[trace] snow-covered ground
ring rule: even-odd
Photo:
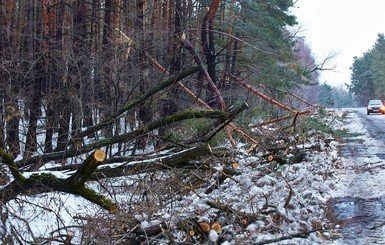
[[[266,151],[257,146],[255,151],[248,152],[248,146],[239,144],[236,157],[230,159],[226,162],[211,163],[212,172],[210,184],[218,183],[217,187],[208,191],[207,185],[189,190],[186,185],[180,187],[189,193],[175,198],[146,198],[142,192],[133,186],[144,176],[130,177],[104,180],[98,183],[90,183],[91,186],[118,203],[121,208],[116,214],[110,214],[93,204],[81,198],[61,193],[49,193],[31,197],[22,197],[5,205],[1,213],[7,213],[10,223],[3,219],[0,228],[0,235],[9,234],[16,230],[20,237],[39,243],[50,238],[52,244],[61,244],[65,237],[72,237],[73,244],[80,244],[86,240],[86,235],[79,232],[79,227],[86,227],[86,231],[100,233],[100,238],[95,237],[94,244],[122,244],[135,228],[147,228],[159,223],[167,224],[161,235],[155,237],[147,237],[147,242],[154,244],[166,244],[172,239],[177,242],[188,244],[264,244],[268,243],[281,244],[343,244],[339,238],[339,230],[325,218],[327,199],[350,195],[358,195],[364,197],[375,197],[381,194],[379,186],[384,186],[385,181],[380,174],[373,176],[349,171],[351,164],[374,165],[383,165],[382,160],[371,155],[366,158],[358,158],[355,162],[340,156],[339,151],[343,143],[328,134],[310,130],[299,139],[293,136],[292,140],[305,155],[304,160],[297,163],[279,164],[273,159],[266,160]],[[373,151],[380,151],[375,140],[371,139],[360,118],[350,110],[337,110],[324,120],[335,129],[353,134]],[[355,190],[355,184],[363,178],[371,179],[365,193]],[[167,187],[160,179],[163,175],[170,179],[170,173],[155,174],[152,181],[159,181],[159,187]],[[220,184],[220,178],[228,167],[237,174],[228,177]],[[209,224],[208,230],[196,229],[195,224]],[[136,227],[126,220],[125,214],[138,223]],[[159,199],[172,201],[163,203],[153,203]],[[289,143],[275,139],[277,145]],[[221,229],[214,231],[214,224],[219,224]],[[292,153],[290,150],[283,153],[290,157]],[[110,236],[110,240],[96,240]]]

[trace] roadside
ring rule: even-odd
[[[240,144],[235,157],[214,157],[200,168],[185,169],[174,169],[168,172],[157,171],[151,174],[153,181],[137,187],[134,182],[145,177],[141,175],[98,182],[90,182],[89,186],[115,200],[121,207],[118,214],[106,214],[100,208],[72,195],[65,195],[61,193],[50,193],[19,198],[18,202],[25,200],[29,205],[20,206],[12,201],[7,209],[26,215],[27,225],[18,216],[9,220],[19,227],[19,232],[27,237],[29,231],[36,237],[46,237],[53,236],[50,227],[54,224],[69,230],[74,235],[72,242],[76,244],[84,244],[90,241],[107,244],[130,244],[134,241],[142,241],[148,244],[170,244],[171,242],[185,244],[219,244],[223,245],[244,244],[305,244],[384,244],[385,204],[385,179],[385,163],[382,152],[384,145],[380,138],[373,138],[370,133],[379,133],[385,115],[363,116],[355,109],[328,111],[313,120],[313,128],[298,134],[291,134],[281,138],[270,136],[268,129],[262,133],[266,140],[276,148],[268,150],[261,144],[255,146],[254,151],[248,146]],[[342,137],[341,141],[336,140],[331,133],[315,129],[323,123],[332,127]],[[302,158],[293,162],[294,150],[300,150]],[[379,128],[370,132],[365,128],[371,122]],[[111,185],[112,192],[106,193],[106,185]],[[109,224],[121,224],[125,225],[110,228]],[[138,187],[145,188],[148,192],[140,192]],[[183,182],[177,180],[178,175],[183,176]],[[282,163],[282,156],[290,161]],[[203,167],[211,169],[209,175]],[[161,203],[157,200],[164,200],[168,202]],[[12,210],[15,206],[20,209]]]
[[[335,172],[335,176],[334,183],[330,183],[331,189],[330,198],[328,201],[328,217],[336,226],[343,237],[335,241],[334,244],[372,244],[374,243],[385,244],[385,239],[383,235],[385,231],[385,179],[384,143],[381,139],[381,137],[376,139],[372,136],[375,120],[385,120],[385,118],[377,116],[371,117],[361,117],[365,114],[359,110],[363,109],[347,109],[344,121],[343,128],[347,133],[343,138],[340,151],[341,162]],[[376,135],[381,131],[376,131]],[[368,124],[370,128],[368,131]]]

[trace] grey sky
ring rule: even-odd
[[[321,77],[321,82],[326,82],[333,86],[338,86],[346,83],[350,83],[350,78],[351,72],[349,68],[352,64],[354,55],[359,57],[373,46],[376,41],[378,33],[385,33],[385,0],[298,0],[292,10],[293,14],[297,16],[300,28],[299,36],[304,36],[306,41],[310,46],[318,62],[320,62],[326,57],[331,54],[336,54],[336,57],[329,63],[329,67],[336,67],[334,72],[326,71],[322,72]]]

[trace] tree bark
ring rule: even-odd
[[[160,170],[168,170],[171,168],[180,168],[185,167],[190,165],[191,161],[200,157],[208,155],[221,156],[225,156],[230,154],[228,149],[224,147],[219,147],[211,148],[207,145],[198,145],[198,146],[189,148],[176,153],[172,153],[168,155],[157,158],[138,161],[135,163],[130,162],[124,163],[117,167],[112,168],[107,165],[100,168],[94,173],[91,179],[95,180],[105,178],[111,178],[115,177],[126,176],[148,172]],[[108,159],[105,161],[108,163]]]
[[[0,190],[0,203],[4,204],[15,198],[20,194],[31,195],[56,191],[60,191],[80,196],[94,203],[111,212],[115,212],[117,209],[116,205],[110,200],[104,196],[99,194],[83,185],[89,178],[95,170],[98,164],[103,161],[105,157],[105,153],[101,150],[97,150],[90,155],[84,163],[83,163],[75,174],[66,179],[60,178],[48,173],[38,174],[34,174],[27,178],[23,176],[17,167],[13,157],[2,149],[0,149],[0,154],[5,164],[9,167],[14,179],[11,183],[1,189]]]
[[[113,35],[112,31],[114,30],[113,25],[113,21],[114,9],[114,1],[110,0],[105,0],[104,23],[103,28],[102,49],[102,53],[101,60],[103,64],[101,68],[102,73],[101,80],[101,90],[102,90],[100,103],[102,103],[101,110],[102,121],[103,120],[113,113],[113,102],[112,89],[111,82],[114,80],[113,75],[114,66],[115,66],[113,59],[113,45],[112,41]],[[111,137],[113,132],[113,122],[104,126],[102,132],[105,137]],[[113,96],[117,96],[116,94]]]
[[[72,184],[75,185],[84,185],[84,184],[90,177],[99,165],[104,161],[106,157],[105,152],[100,149],[98,149],[85,160],[85,161],[71,177],[66,180],[67,182]]]
[[[53,101],[51,101],[55,106],[55,110],[59,105],[61,109],[58,113],[57,111],[57,121],[54,119],[57,123],[58,131],[57,145],[54,151],[61,151],[66,148],[70,130],[71,111],[70,102],[70,92],[73,87],[72,75],[69,69],[69,62],[66,58],[67,54],[69,56],[71,51],[67,44],[71,42],[71,33],[65,30],[72,30],[72,20],[70,16],[70,12],[66,12],[66,1],[61,0],[59,6],[57,21],[62,24],[57,25],[56,38],[55,53],[59,57],[53,57],[56,62],[54,69],[57,69],[58,73],[57,75],[55,70],[53,72],[55,77],[53,83],[56,83],[53,91]]]
[[[4,145],[5,139],[5,130],[4,115],[3,113],[4,109],[4,105],[3,100],[4,102],[4,96],[3,89],[0,85],[0,148],[5,148],[5,143]],[[0,70],[0,76],[2,76],[2,72]]]
[[[9,150],[11,152],[12,156],[16,157],[21,152],[19,142],[20,142],[19,133],[19,122],[21,115],[17,103],[14,98],[9,98],[11,92],[10,91],[6,91],[6,95],[5,104],[6,104],[5,109],[6,132],[6,143]],[[12,88],[14,86],[10,85],[8,85]]]
[[[46,61],[48,50],[48,42],[47,42],[49,34],[50,19],[48,13],[48,1],[44,0],[41,5],[37,5],[29,6],[33,9],[31,11],[38,14],[34,14],[33,19],[28,19],[28,23],[36,21],[42,22],[42,25],[34,25],[30,33],[31,37],[27,37],[32,44],[32,50],[28,50],[34,60],[30,62],[36,65],[32,65],[32,85],[29,86],[32,100],[28,104],[29,113],[28,128],[26,138],[26,143],[24,153],[24,158],[29,158],[37,149],[37,124],[41,109],[42,87],[46,80],[47,71],[45,66],[47,62]],[[41,38],[34,38],[39,37]]]
[[[215,16],[219,8],[221,0],[213,0],[209,9],[204,18],[202,22],[201,35],[201,41],[204,55],[206,59],[207,71],[214,85],[217,85],[216,72],[216,55],[215,46],[214,33],[212,32],[214,23]],[[217,101],[215,93],[210,86],[207,86],[207,92],[208,94],[207,99],[207,103],[211,106],[215,105],[216,101]]]
[[[81,196],[86,199],[102,207],[111,212],[115,212],[117,208],[114,203],[104,196],[99,194],[85,186],[86,181],[109,177],[115,177],[141,173],[145,171],[151,171],[163,169],[178,168],[186,165],[189,161],[202,156],[210,154],[223,156],[227,154],[227,148],[222,147],[212,148],[207,145],[200,145],[202,146],[193,147],[189,149],[155,159],[147,160],[133,164],[123,164],[117,167],[112,168],[108,166],[95,170],[105,159],[106,155],[103,151],[99,149],[95,151],[87,158],[73,175],[67,178],[59,178],[51,174],[44,173],[42,174],[34,174],[27,178],[23,176],[17,167],[13,157],[2,149],[0,149],[0,156],[9,168],[14,178],[12,182],[0,190],[0,203],[6,203],[21,194],[31,195],[48,192],[59,191]]]
[[[217,119],[219,118],[224,120],[230,116],[227,112],[217,111],[192,111],[190,112],[185,112],[170,116],[153,122],[147,125],[145,125],[134,131],[120,135],[109,138],[105,138],[93,143],[83,146],[79,148],[74,148],[57,152],[41,155],[27,159],[23,159],[16,162],[19,167],[22,166],[28,167],[35,169],[43,165],[48,161],[56,160],[65,159],[83,154],[104,146],[110,146],[117,143],[122,142],[126,142],[135,139],[135,138],[145,134],[168,124],[188,119],[201,118],[205,117],[206,118]]]
[[[42,93],[41,95],[41,88],[42,80],[45,78],[36,78],[34,82],[33,88],[32,90],[33,92],[31,106],[30,104],[29,118],[27,134],[25,149],[24,154],[24,158],[29,158],[32,154],[36,152],[37,148],[37,125],[38,119],[40,115]]]
[[[48,107],[46,111],[46,131],[44,145],[44,153],[51,153],[53,150],[53,142],[52,144],[54,129],[54,121],[53,123],[54,117],[54,112],[52,108],[50,107],[53,105],[48,104],[47,107]]]
[[[182,1],[175,1],[175,10],[173,14],[174,16],[174,42],[171,43],[173,46],[169,49],[172,50],[171,56],[171,60],[170,71],[167,73],[173,75],[180,73],[182,62],[180,44],[180,40],[183,34],[182,28],[183,12],[182,5]],[[162,117],[174,114],[178,111],[178,103],[180,99],[179,97],[180,93],[180,88],[177,86],[172,86],[171,90],[168,92],[169,96],[168,96],[162,101],[161,112]],[[168,134],[169,130],[171,129],[173,125],[168,126],[170,127],[164,127],[159,131],[159,135],[162,137]]]

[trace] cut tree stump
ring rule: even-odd
[[[101,149],[97,149],[90,155],[74,174],[65,181],[73,185],[84,185],[85,182],[90,179],[91,175],[95,172],[96,168],[105,160],[106,156],[105,152]]]

